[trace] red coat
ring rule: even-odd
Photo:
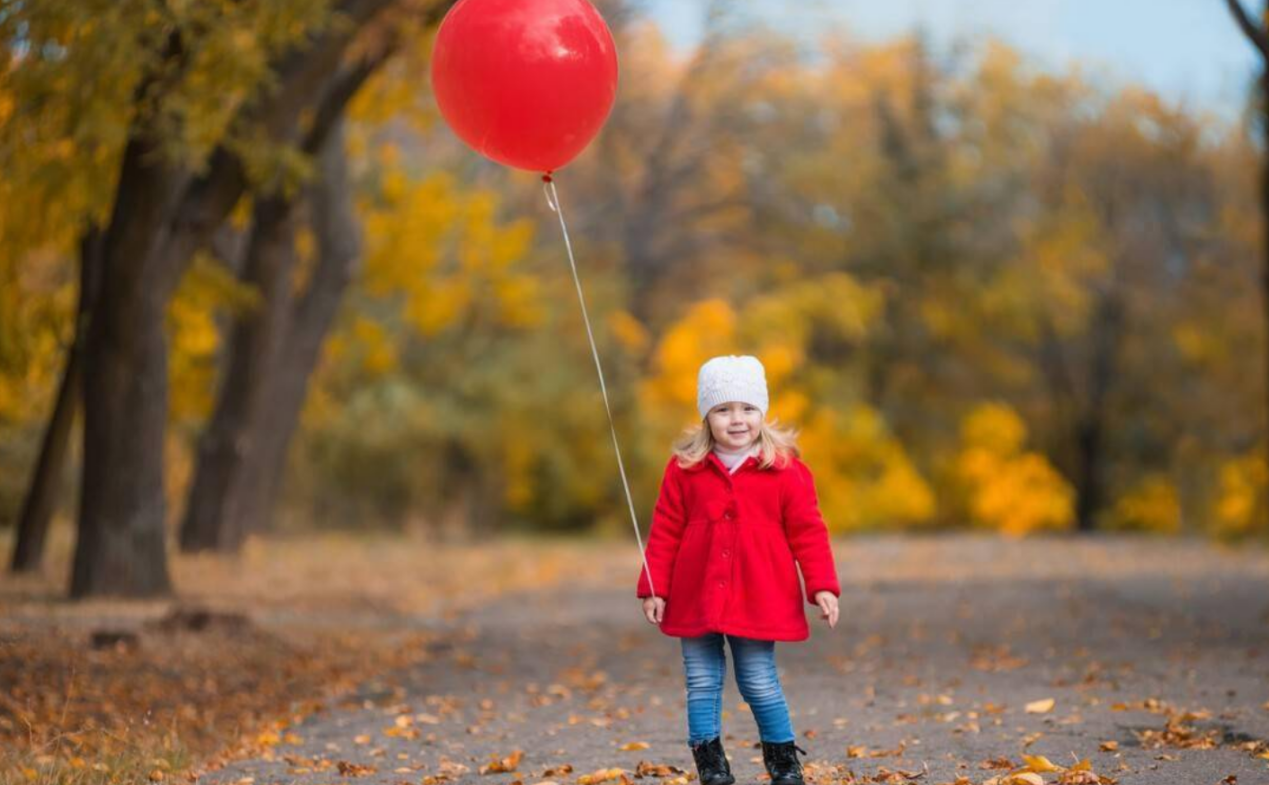
[[[812,475],[804,463],[795,458],[784,467],[759,468],[757,456],[748,457],[732,475],[712,451],[703,462],[682,470],[673,456],[667,465],[654,511],[645,553],[657,596],[667,599],[660,630],[670,636],[691,637],[714,631],[767,640],[800,641],[810,636],[795,559],[806,585],[806,602],[815,606],[815,594],[824,589],[840,597],[840,587],[826,526],[819,510]],[[652,595],[647,572],[641,563],[637,591],[641,599]]]

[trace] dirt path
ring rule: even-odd
[[[1197,541],[1038,539],[1018,542],[958,536],[911,539],[887,537],[840,540],[835,545],[843,583],[842,620],[833,631],[813,616],[810,641],[778,644],[777,659],[800,746],[808,750],[807,774],[813,782],[981,783],[1025,762],[1021,755],[1042,755],[1062,767],[1089,758],[1094,772],[1122,783],[1268,783],[1269,701],[1269,556],[1263,551],[1217,549]],[[415,668],[366,684],[358,695],[294,725],[271,760],[240,761],[202,776],[202,783],[385,782],[573,783],[598,769],[621,768],[633,779],[641,761],[691,771],[680,644],[643,620],[632,592],[639,558],[631,547],[625,573],[612,575],[612,588],[516,595],[479,608],[452,622],[402,621],[438,631],[432,656]],[[739,697],[730,662],[724,708],[725,745],[740,784],[765,779],[755,725]],[[513,772],[479,773],[493,759],[503,760]],[[1050,699],[1049,711],[1027,711],[1027,704]]]

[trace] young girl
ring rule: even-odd
[[[797,744],[775,666],[774,641],[801,641],[810,637],[795,561],[800,565],[809,604],[817,605],[831,629],[837,621],[840,589],[827,529],[819,511],[813,480],[790,433],[765,423],[768,395],[763,364],[752,356],[725,356],[712,358],[701,367],[698,378],[698,409],[703,421],[682,435],[666,468],[654,512],[637,590],[646,618],[668,635],[680,637],[687,684],[688,739],[702,785],[729,785],[735,781],[721,743],[721,713],[725,666],[724,638],[730,642],[738,686],[758,725],[765,764],[773,785],[804,785]]]

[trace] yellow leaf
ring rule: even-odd
[[[1024,753],[1023,757],[1027,764],[1027,768],[1034,772],[1041,773],[1047,772],[1062,771],[1061,767],[1055,765],[1044,756],[1040,755],[1025,755]]]
[[[624,770],[620,768],[610,768],[598,770],[589,774],[578,777],[577,781],[577,785],[595,785],[602,782],[619,778],[624,774]]]
[[[263,746],[272,746],[276,745],[280,742],[280,738],[279,734],[273,731],[267,731],[260,733],[257,737],[257,743]]]
[[[1055,704],[1055,700],[1051,698],[1031,702],[1026,704],[1025,709],[1026,713],[1045,713],[1051,711]]]
[[[510,755],[500,759],[495,754],[491,763],[482,766],[478,769],[480,774],[499,773],[511,772],[516,770],[523,754],[523,750],[516,750]]]

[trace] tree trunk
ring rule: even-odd
[[[357,232],[347,177],[342,128],[337,122],[322,148],[319,175],[309,193],[311,222],[318,237],[318,262],[302,300],[293,299],[291,278],[295,257],[293,239],[299,212],[298,202],[271,198],[256,209],[243,278],[257,287],[262,299],[261,309],[240,322],[234,333],[229,363],[215,414],[200,443],[198,464],[181,533],[182,550],[215,549],[222,552],[237,552],[248,533],[267,528],[291,440],[307,390],[307,385],[358,254]]]
[[[1105,430],[1107,419],[1107,399],[1114,380],[1124,319],[1124,305],[1118,292],[1112,291],[1101,296],[1096,310],[1090,338],[1092,342],[1089,375],[1089,392],[1085,410],[1076,428],[1076,446],[1079,462],[1075,480],[1078,529],[1082,532],[1096,531],[1096,517],[1105,503]]]
[[[37,462],[21,512],[11,567],[14,573],[34,572],[38,570],[43,558],[48,531],[56,505],[56,495],[64,464],[76,410],[82,396],[84,340],[93,303],[100,280],[101,230],[90,224],[80,242],[80,291],[74,330],[53,412],[46,430]]]
[[[268,196],[257,203],[241,280],[254,286],[260,298],[258,308],[238,321],[232,337],[225,374],[214,416],[200,439],[196,471],[180,533],[181,551],[189,552],[211,549],[235,553],[242,540],[239,510],[247,462],[254,438],[270,426],[259,417],[262,395],[267,386],[284,337],[291,308],[291,274],[295,260],[294,238],[298,206],[294,200]]]
[[[84,466],[79,515],[79,534],[70,589],[71,597],[98,595],[154,596],[171,592],[165,552],[163,465],[167,401],[167,361],[163,325],[167,303],[195,250],[206,246],[248,185],[242,161],[225,145],[215,149],[200,174],[170,165],[154,129],[135,127],[124,153],[112,214],[103,245],[101,296],[86,339],[84,375]],[[346,23],[331,26],[281,56],[273,68],[278,86],[247,103],[234,121],[275,142],[297,144],[306,151],[317,150],[353,94],[392,51],[392,44],[347,63],[346,54],[358,32],[392,5],[393,0],[341,0],[333,9]],[[163,93],[162,79],[172,76],[167,69],[155,83],[145,82],[141,92]],[[168,41],[173,56],[181,56],[179,35]],[[443,12],[448,2],[428,9],[427,16]]]
[[[263,420],[270,426],[261,432],[249,470],[242,511],[244,531],[264,531],[270,529],[286,466],[286,458],[302,412],[310,378],[320,359],[321,347],[334,322],[342,296],[355,273],[360,257],[360,232],[356,220],[347,169],[342,123],[336,125],[321,157],[319,178],[310,194],[311,226],[317,237],[317,263],[305,293],[295,305],[286,339],[280,353],[262,409]]]
[[[1262,316],[1265,326],[1265,354],[1264,360],[1266,414],[1269,415],[1269,153],[1262,154],[1261,167],[1261,190],[1260,197],[1262,213],[1262,259],[1261,280]],[[1259,83],[1261,94],[1260,108],[1262,135],[1266,151],[1269,151],[1269,56],[1266,54]],[[1269,433],[1262,433],[1266,463],[1269,468]],[[1269,511],[1269,487],[1264,490],[1265,496],[1262,500],[1262,508]],[[1269,424],[1269,416],[1265,420]]]
[[[1269,16],[1269,1],[1262,3],[1260,15],[1255,20],[1247,12],[1241,0],[1225,0],[1229,11],[1240,30],[1260,55],[1261,71],[1259,82],[1259,100],[1258,113],[1261,119],[1262,141],[1269,145],[1269,30],[1266,30],[1265,21]],[[1261,279],[1262,319],[1265,325],[1265,388],[1264,392],[1266,407],[1269,413],[1269,152],[1262,152],[1260,194],[1262,217],[1262,262]],[[1265,456],[1269,467],[1269,432],[1263,432]],[[1262,494],[1262,507],[1269,508],[1269,487]]]
[[[126,148],[111,221],[103,243],[101,291],[87,333],[84,361],[84,461],[77,543],[70,592],[76,598],[94,595],[154,596],[170,593],[171,585],[166,563],[163,465],[167,399],[167,356],[163,332],[165,308],[183,267],[160,228],[167,225],[186,178],[154,161],[158,147],[136,135]]]

